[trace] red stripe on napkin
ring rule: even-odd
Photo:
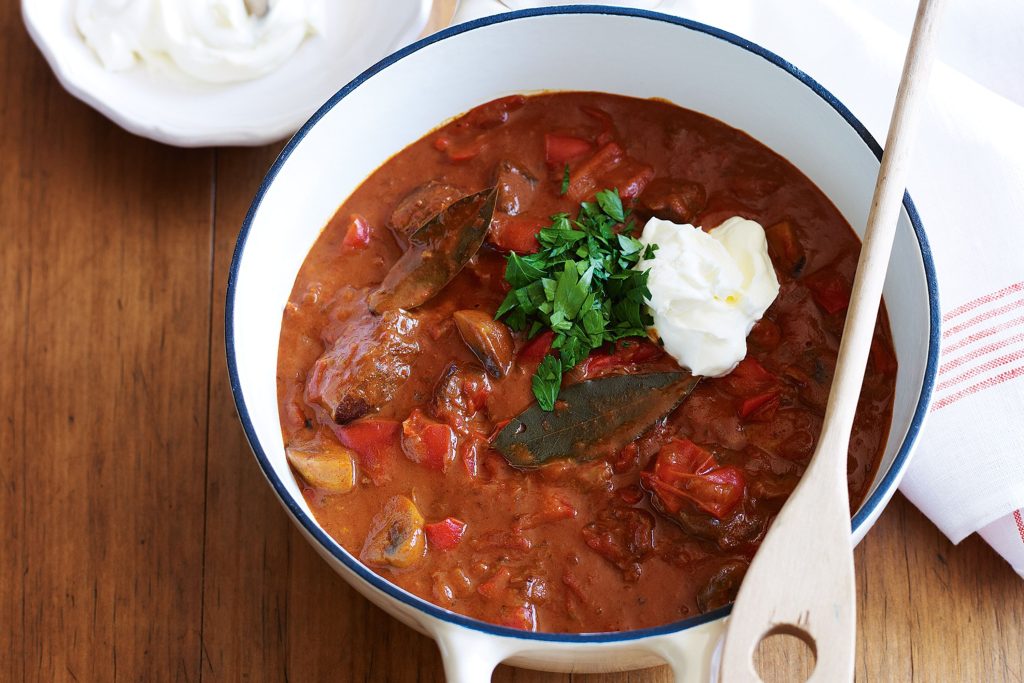
[[[1002,325],[998,325],[970,335],[951,345],[943,348],[943,353],[947,355],[953,352],[980,340],[1003,331],[1009,327],[1024,326],[1024,317],[1019,317]]]
[[[951,395],[942,398],[935,402],[932,407],[933,411],[941,409],[977,392],[997,385],[1014,378],[1024,375],[1024,365],[999,374],[984,381],[970,386]]]
[[[1022,514],[1020,508],[1013,513],[1016,524],[1018,532],[1020,535],[1022,543],[1024,543],[1024,518],[1022,518]]]
[[[941,382],[936,385],[935,391],[942,391],[962,383],[967,380],[1017,360],[1024,358],[1024,349],[1022,349],[989,361],[979,366],[957,376]]]
[[[978,358],[1016,343],[1024,341],[1024,332],[1022,332],[986,345],[979,347],[968,352],[941,365],[939,369],[940,375]]]
[[[992,318],[1012,310],[1019,308],[1024,307],[1024,299],[1020,299],[998,308],[983,313],[965,322],[947,329],[943,333],[942,338],[945,339],[973,326],[978,323]]]
[[[943,323],[947,322],[960,315],[978,307],[996,300],[1012,293],[1024,290],[1024,282],[1018,282],[996,292],[984,295],[974,300],[964,304],[950,311],[943,316]]]
[[[943,323],[958,322],[943,331],[941,339],[953,341],[942,349],[944,361],[938,371],[940,379],[935,388],[936,397],[931,410],[938,410],[979,392],[1024,375],[1024,316],[1010,313],[1024,307],[1024,299],[1018,296],[1024,289],[1024,282],[1018,282],[976,298],[955,308],[943,316]],[[988,325],[979,329],[979,324],[986,321]],[[957,368],[961,368],[955,376],[951,372]],[[972,317],[965,319],[971,311]]]

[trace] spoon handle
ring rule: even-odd
[[[855,590],[846,477],[849,441],[905,189],[910,155],[936,47],[938,17],[946,0],[920,0],[893,112],[865,232],[821,437],[806,473],[773,524],[749,568],[731,616],[722,655],[720,679],[723,683],[760,681],[753,667],[753,652],[764,637],[778,633],[793,634],[808,644],[817,661],[810,681],[831,683],[853,679],[855,650]]]

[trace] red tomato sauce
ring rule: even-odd
[[[517,628],[558,632],[618,631],[665,624],[730,602],[759,541],[807,465],[820,431],[859,248],[856,236],[830,201],[794,166],[741,131],[670,103],[593,93],[555,93],[498,100],[474,109],[409,146],[381,166],[346,200],[305,259],[284,314],[277,379],[283,438],[306,499],[325,530],[382,577],[430,602],[468,616]],[[455,311],[484,312],[488,321],[508,291],[503,276],[507,250],[534,251],[537,232],[555,212],[577,213],[579,202],[606,188],[616,188],[641,224],[651,216],[712,228],[735,214],[763,224],[781,287],[779,297],[748,337],[749,355],[728,377],[703,380],[679,408],[612,457],[584,462],[560,460],[531,471],[514,470],[489,444],[494,432],[533,402],[529,380],[550,343],[550,335],[500,337],[508,362],[500,380],[484,369],[457,329]],[[504,188],[486,245],[438,295],[411,311],[371,314],[366,301],[407,246],[409,233],[460,197],[495,185]],[[865,497],[880,461],[891,418],[897,360],[883,307],[849,450],[849,490],[854,508]],[[568,381],[677,366],[650,341],[639,340],[597,350],[569,374]]]

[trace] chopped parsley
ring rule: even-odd
[[[566,214],[551,216],[552,224],[539,232],[540,252],[524,255],[509,253],[504,277],[512,288],[494,316],[518,331],[525,331],[530,339],[545,330],[553,330],[552,354],[545,357],[532,380],[533,392],[543,410],[553,410],[564,374],[605,343],[628,337],[644,337],[653,321],[644,303],[651,297],[647,286],[649,271],[634,270],[634,266],[642,260],[653,256],[656,245],[644,246],[633,234],[636,228],[617,191],[607,189],[597,193],[595,202],[582,202],[576,221]]]
[[[568,192],[570,185],[570,169],[569,164],[565,164],[563,174],[562,182],[560,192],[560,196],[565,196]]]

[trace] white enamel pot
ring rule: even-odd
[[[264,180],[246,218],[231,266],[226,309],[226,343],[231,383],[240,418],[260,467],[290,516],[321,555],[344,579],[390,615],[438,641],[449,682],[485,681],[499,662],[544,670],[591,672],[634,669],[668,662],[680,682],[709,681],[713,675],[713,659],[729,608],[654,628],[617,633],[571,634],[530,633],[491,625],[446,611],[406,592],[365,568],[318,526],[286,464],[276,401],[276,365],[283,308],[302,260],[338,206],[376,167],[442,122],[481,103],[507,94],[548,90],[587,90],[666,99],[744,130],[794,163],[826,193],[855,229],[864,229],[881,149],[849,111],[812,79],[780,58],[743,39],[708,26],[649,11],[593,6],[569,6],[512,12],[465,22],[422,40],[378,63],[338,92],[291,140]],[[925,235],[910,198],[906,197],[884,291],[899,363],[894,412],[886,453],[868,498],[852,521],[853,538],[861,539],[896,490],[925,417],[936,368],[939,324],[935,274]]]

